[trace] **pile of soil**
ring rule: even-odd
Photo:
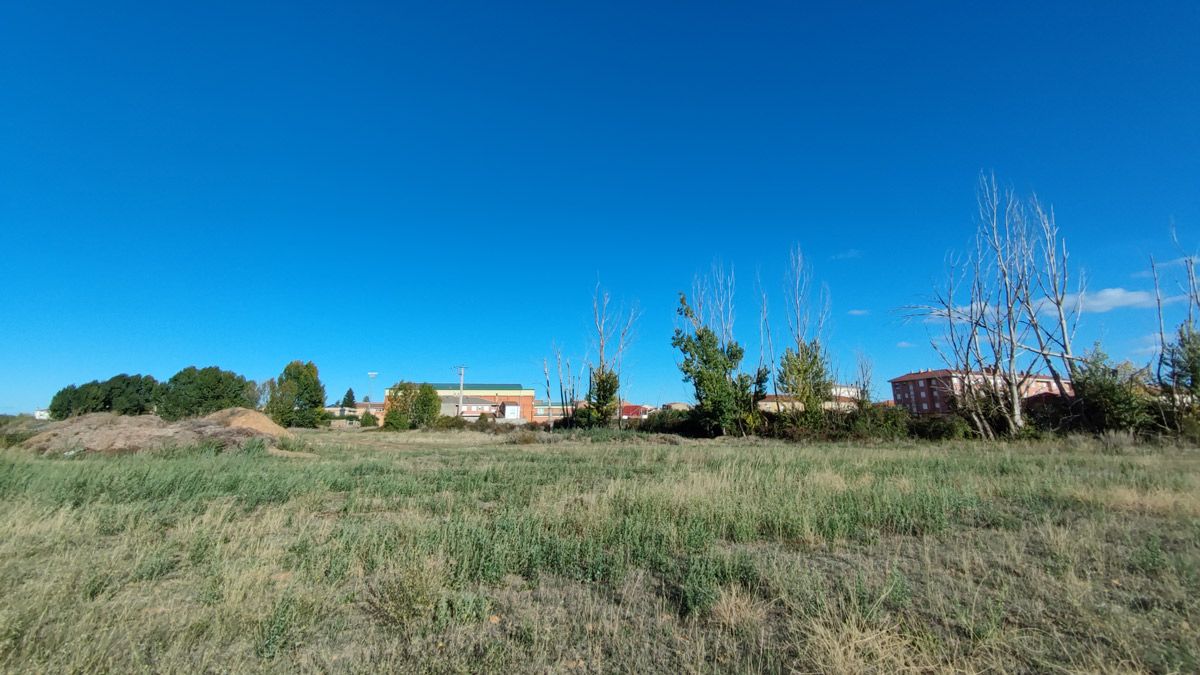
[[[292,437],[294,434],[276,423],[264,414],[250,409],[236,407],[232,407],[209,414],[203,419],[212,421],[231,428],[250,430],[274,438]]]
[[[214,443],[224,448],[239,447],[251,439],[262,439],[270,443],[292,434],[260,413],[248,409],[230,408],[199,419],[192,419],[169,423],[154,415],[124,416],[107,413],[95,413],[81,416],[53,424],[46,430],[24,441],[21,447],[41,453],[56,453],[81,451],[107,453],[137,452],[205,443]]]

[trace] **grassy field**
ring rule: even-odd
[[[319,457],[272,457],[259,448],[222,455],[200,448],[148,456],[41,458],[11,448],[0,454],[0,670],[33,672],[160,671],[651,672],[756,671],[813,672],[1048,671],[1196,672],[1200,667],[1200,452],[1111,447],[1084,439],[1034,445],[793,445],[756,441],[703,442],[654,437],[524,444],[532,435],[325,433],[306,434],[298,447]]]

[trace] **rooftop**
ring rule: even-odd
[[[461,386],[463,390],[484,390],[507,391],[522,391],[528,389],[522,385],[518,384],[469,383],[465,383]],[[460,387],[458,382],[451,383],[428,383],[436,389],[441,390],[458,390]]]
[[[942,379],[954,376],[960,376],[962,373],[943,368],[944,369],[931,369],[911,372],[888,381],[891,383],[904,382],[931,379]],[[1041,373],[1024,373],[1022,376],[1034,381],[1041,380],[1049,380],[1053,378],[1050,375]],[[976,375],[984,375],[985,373],[979,372],[975,372]],[[1064,378],[1064,382],[1069,382],[1069,378]]]
[[[465,405],[495,405],[495,402],[483,398],[472,396],[468,396],[464,395],[461,402]],[[446,396],[445,395],[439,397],[442,403],[447,403],[457,405],[458,403],[458,397],[454,395]]]

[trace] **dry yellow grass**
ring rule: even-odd
[[[32,672],[361,671],[522,672],[1185,672],[1194,670],[1200,540],[1189,486],[1200,459],[1186,452],[1153,461],[1028,447],[1003,451],[947,446],[874,447],[704,443],[675,447],[580,443],[516,446],[468,435],[305,434],[311,459],[203,455],[66,461],[0,454],[0,663],[0,670]]]

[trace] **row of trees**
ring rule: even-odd
[[[172,420],[208,414],[227,407],[255,407],[260,394],[253,382],[235,373],[214,367],[201,368],[189,367],[181,370],[165,382],[158,382],[152,376],[120,374],[105,381],[95,381],[79,385],[69,385],[55,394],[49,408],[52,418],[59,419],[95,412],[111,412],[124,415],[137,415],[156,412],[165,419]]]
[[[643,426],[706,435],[893,435],[901,429],[918,436],[949,437],[967,434],[986,439],[1050,432],[1120,430],[1149,433],[1187,433],[1200,437],[1200,334],[1194,321],[1200,310],[1200,290],[1193,256],[1183,255],[1187,319],[1168,332],[1164,317],[1159,264],[1150,259],[1159,313],[1159,355],[1147,366],[1113,362],[1098,345],[1080,354],[1076,350],[1076,333],[1086,293],[1082,275],[1076,272],[1052,211],[1035,196],[1024,197],[1000,188],[994,176],[981,176],[978,191],[978,217],[971,252],[948,258],[946,283],[935,290],[929,303],[908,308],[909,315],[936,329],[930,344],[950,370],[963,375],[951,395],[952,418],[909,420],[903,411],[885,410],[870,403],[871,367],[861,358],[855,385],[860,400],[827,411],[835,379],[823,337],[830,299],[824,287],[813,299],[811,272],[799,247],[792,250],[783,296],[788,331],[778,356],[770,316],[770,295],[760,285],[759,360],[752,367],[745,364],[746,350],[734,336],[735,273],[719,264],[695,280],[690,294],[681,292],[677,312],[680,321],[672,337],[683,379],[692,385],[695,403],[691,411],[660,414]],[[608,312],[608,295],[597,288],[593,302],[597,341],[596,360],[586,362],[587,393],[581,406],[569,413],[579,377],[557,347],[554,356],[565,425],[590,426],[620,424],[621,359],[637,314],[622,315],[616,322]],[[1041,374],[1053,381],[1053,396],[1029,398],[1029,383]],[[552,398],[549,359],[543,361],[547,398]],[[618,346],[614,360],[605,350],[615,340]],[[771,392],[776,395],[774,405],[760,404]]]
[[[770,315],[771,296],[759,282],[760,314],[760,353],[754,368],[742,368],[746,350],[735,338],[735,273],[716,263],[709,274],[695,279],[690,298],[681,292],[677,312],[683,324],[675,329],[671,344],[682,353],[679,367],[685,381],[692,385],[696,403],[686,417],[693,428],[707,435],[777,434],[791,436],[818,431],[827,426],[830,417],[824,407],[831,397],[834,379],[823,337],[829,304],[828,291],[823,287],[814,301],[811,286],[811,271],[799,246],[791,249],[783,286],[787,332],[782,353],[777,359]],[[775,395],[776,405],[763,407],[760,403],[770,391]]]
[[[55,394],[50,405],[51,418],[60,420],[79,415],[97,412],[110,412],[122,415],[135,415],[155,413],[167,421],[202,416],[230,407],[260,408],[281,426],[316,427],[324,421],[325,390],[320,380],[317,368],[312,362],[293,361],[286,366],[280,375],[259,385],[236,373],[213,366],[202,368],[192,366],[182,369],[165,382],[159,382],[149,375],[117,375],[107,380],[67,386]]]
[[[799,248],[792,250],[785,285],[788,341],[777,364],[770,327],[768,293],[761,292],[760,344],[764,347],[756,367],[743,371],[744,347],[734,338],[736,278],[732,270],[716,263],[709,274],[695,278],[691,295],[681,293],[677,312],[682,325],[675,330],[671,343],[682,354],[679,366],[685,381],[692,384],[696,403],[690,412],[670,414],[671,428],[709,436],[730,434],[743,435],[770,432],[770,428],[794,430],[825,424],[824,404],[829,398],[833,382],[832,373],[821,335],[828,312],[828,293],[823,289],[816,304],[810,298],[811,273]],[[559,348],[555,347],[559,400],[563,402],[562,425],[588,428],[623,424],[620,414],[623,360],[640,313],[637,309],[613,309],[609,294],[598,285],[592,297],[595,358],[584,362],[588,388],[581,402],[575,406],[578,377]],[[778,410],[776,416],[760,409],[759,403],[767,394],[769,386],[795,403]],[[550,361],[543,361],[547,398],[553,400]]]

